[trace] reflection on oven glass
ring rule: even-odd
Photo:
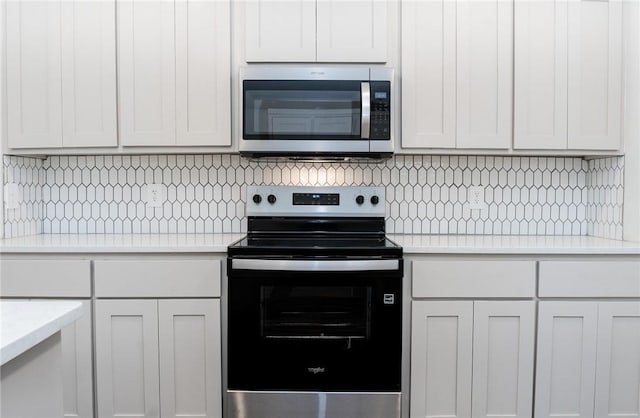
[[[263,338],[278,339],[369,339],[370,334],[371,302],[371,287],[329,286],[261,286],[261,333]]]

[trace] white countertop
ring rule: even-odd
[[[243,237],[246,234],[200,234],[45,234],[0,240],[0,253],[225,253],[228,245]],[[584,236],[499,236],[465,235],[418,235],[388,234],[389,238],[402,246],[406,254],[633,254],[640,255],[640,243],[613,240]]]
[[[196,233],[198,234],[43,234],[0,240],[0,253],[160,253],[164,252],[195,253],[209,252],[214,253],[225,253],[228,245],[245,236],[247,234]]]
[[[402,246],[405,254],[538,254],[542,255],[563,254],[640,254],[640,243],[605,239],[587,236],[500,236],[478,235],[414,235],[388,234],[389,239]]]
[[[18,301],[12,301],[2,300],[0,304],[0,365],[4,364],[33,347],[60,330],[67,325],[72,323],[82,316],[82,303],[75,301],[44,301],[40,300]]]

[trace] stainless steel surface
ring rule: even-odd
[[[256,65],[241,68],[238,79],[238,91],[243,92],[243,80],[346,80],[359,81],[378,80],[391,82],[391,128],[389,140],[365,140],[361,139],[347,140],[247,140],[243,138],[242,116],[244,111],[243,94],[239,95],[242,99],[237,101],[237,111],[234,123],[240,152],[244,154],[253,153],[299,155],[305,155],[309,159],[326,158],[327,155],[339,157],[343,154],[357,154],[363,157],[370,153],[387,155],[394,152],[395,130],[395,107],[399,103],[395,93],[394,80],[394,69],[381,66],[366,66],[351,65],[347,67],[342,65],[320,67],[312,65],[296,64],[290,65]]]
[[[396,392],[375,393],[359,392],[348,393],[338,392],[260,392],[236,391],[228,390],[227,395],[227,411],[226,418],[400,418],[401,393]]]
[[[232,268],[236,269],[270,271],[369,271],[397,270],[399,267],[399,260],[280,260],[258,259],[232,259]]]
[[[362,82],[361,85],[361,139],[369,139],[370,135],[370,119],[371,103],[370,82]]]
[[[385,217],[385,188],[373,186],[287,186],[253,186],[247,186],[246,193],[246,216],[311,216],[340,217],[347,216],[370,217]],[[340,195],[340,204],[329,206],[319,205],[315,206],[301,205],[293,205],[292,198],[293,193],[336,193]],[[359,194],[365,198],[365,204],[357,205],[356,198]],[[266,199],[272,193],[277,199],[274,204],[269,204]],[[380,202],[376,205],[370,204],[370,197],[376,195]],[[262,197],[261,203],[255,203],[252,198],[256,193]]]
[[[369,80],[370,74],[370,70],[369,66],[329,67],[307,66],[297,64],[293,65],[263,65],[244,67],[240,67],[240,79],[277,80],[350,80],[354,81]]]
[[[337,153],[365,153],[370,151],[369,141],[362,141],[361,139],[353,140],[259,140],[243,140],[240,144],[240,151],[262,152],[283,151],[290,153],[302,152],[311,153],[324,153],[328,152]],[[388,141],[378,141],[381,142],[390,142]]]

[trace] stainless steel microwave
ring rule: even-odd
[[[240,73],[241,91],[241,135],[239,148],[241,155],[252,157],[266,157],[336,158],[351,157],[380,158],[390,157],[393,152],[394,111],[392,103],[393,85],[393,69],[382,67],[331,67],[275,66],[266,65],[242,68]]]

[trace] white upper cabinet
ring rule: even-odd
[[[515,17],[515,68],[514,149],[583,150],[619,150],[621,143],[622,77],[621,65],[622,61],[622,3],[618,1],[525,0],[516,2]]]
[[[269,61],[314,62],[316,55],[316,0],[246,0],[245,24],[246,50],[246,61]]]
[[[141,145],[175,145],[175,43],[174,20],[174,0],[141,1],[118,0],[118,53],[120,137],[122,145],[128,146]]]
[[[62,147],[62,136],[61,67],[60,3],[43,1],[23,2],[14,0],[7,2],[6,8],[7,38],[6,46],[7,52],[7,91],[8,143],[10,148]]]
[[[605,1],[592,1],[569,2],[568,45],[568,145],[569,149],[602,150],[616,150],[620,148],[621,142],[622,79],[622,2],[617,0]]]
[[[11,148],[107,147],[117,145],[116,118],[115,32],[115,1],[22,1],[12,0],[7,2],[7,72],[8,144]]]
[[[316,61],[321,62],[385,62],[387,58],[387,2],[383,0],[317,0],[317,48]]]
[[[247,62],[387,62],[387,6],[387,0],[246,0],[245,19],[245,58]]]
[[[408,0],[403,2],[402,9],[402,146],[406,148],[456,148],[455,130],[456,126],[456,3],[449,0],[433,1]]]
[[[68,1],[62,0],[62,88],[63,146],[68,147],[96,147],[117,145],[116,84],[116,76],[115,1],[92,1],[80,0]]]
[[[230,146],[230,13],[228,0],[164,0],[146,1],[118,0],[118,48],[120,132],[121,144],[126,146]]]
[[[507,149],[511,148],[512,128],[512,90],[513,0],[474,1],[462,0],[455,2],[445,0],[441,1],[402,0],[402,148],[485,149]]]
[[[464,0],[457,2],[457,148],[476,148],[507,149],[511,147],[512,127],[513,25],[513,0],[474,1]]]
[[[180,0],[175,2],[176,64],[176,145],[226,146],[231,145],[231,132],[230,49],[230,20],[229,1]]]
[[[514,149],[567,149],[567,43],[568,23],[567,19],[568,5],[566,0],[538,0],[536,1],[516,1],[515,6],[515,49],[514,66],[515,70],[514,113]]]

